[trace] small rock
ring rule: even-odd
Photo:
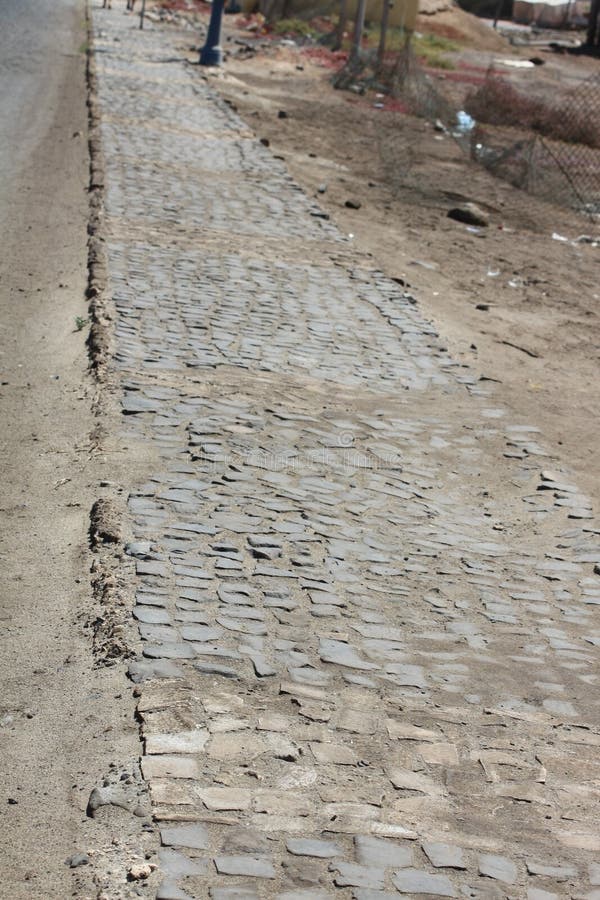
[[[461,206],[450,209],[447,214],[447,217],[466,224],[471,225],[485,227],[489,225],[489,216],[479,207],[476,204],[468,202]]]
[[[361,208],[361,202],[357,200],[353,199],[349,199],[345,201],[345,207],[351,209],[357,210]]]
[[[89,856],[85,853],[81,852],[77,852],[70,857],[65,860],[65,864],[71,868],[75,868],[80,866],[89,864]]]
[[[263,146],[268,147],[270,146],[270,142],[268,138],[264,138],[264,137],[260,139],[260,142]]]
[[[88,817],[94,818],[98,809],[105,806],[109,806],[118,807],[130,812],[137,803],[136,792],[124,784],[114,785],[104,784],[93,789],[88,800],[87,813]]]
[[[278,113],[278,117],[279,119],[283,119],[288,118],[288,113],[284,110],[279,110]]]
[[[145,863],[147,864],[134,864],[129,868],[127,877],[129,881],[145,880],[152,874],[152,865]]]

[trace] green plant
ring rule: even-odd
[[[82,330],[89,322],[89,318],[80,316],[75,316],[75,327],[78,332]]]
[[[426,34],[415,34],[412,39],[411,45],[415,55],[427,65],[433,68],[444,69],[455,69],[453,62],[444,54],[457,51],[459,48],[457,44],[447,38],[434,34],[428,33]]]
[[[286,18],[275,22],[272,27],[273,33],[280,35],[290,34],[305,37],[313,37],[316,33],[309,23],[299,18]]]
[[[388,27],[386,37],[386,52],[400,51],[405,46],[407,38],[407,34],[406,30],[400,27]],[[377,23],[373,23],[365,28],[364,34],[369,46],[375,47],[379,44],[380,38],[380,25]]]

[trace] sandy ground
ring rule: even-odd
[[[79,0],[8,5],[3,9],[2,74],[7,89],[0,104],[3,139],[0,158],[4,187],[0,226],[1,344],[1,446],[3,474],[0,508],[3,577],[0,604],[0,856],[3,860],[0,895],[12,898],[96,897],[91,864],[71,869],[64,861],[78,851],[111,859],[127,839],[128,825],[110,812],[95,819],[86,816],[88,796],[113,763],[120,765],[138,754],[137,726],[121,666],[98,668],[93,654],[90,623],[96,613],[90,582],[91,555],[87,547],[91,507],[107,465],[95,446],[92,400],[96,388],[87,373],[86,326],[78,332],[74,319],[86,316],[88,173],[85,55],[86,28],[84,3]]]
[[[295,178],[354,240],[357,249],[371,252],[379,267],[409,284],[426,314],[434,320],[454,356],[479,373],[498,382],[498,395],[526,421],[538,424],[586,490],[600,500],[596,455],[598,436],[598,308],[600,296],[597,275],[600,248],[553,240],[554,231],[572,239],[582,234],[598,234],[598,227],[574,213],[539,202],[493,177],[466,158],[451,137],[436,134],[427,122],[396,112],[374,109],[374,94],[363,97],[331,89],[330,72],[313,64],[301,51],[286,47],[247,58],[231,57],[220,74],[211,73],[221,91],[288,166]],[[474,201],[490,214],[490,226],[476,235],[446,216],[451,207],[464,200]],[[558,58],[548,61],[548,80],[572,77],[573,60]],[[360,210],[345,207],[348,199],[360,202]],[[588,60],[581,63],[586,72],[599,65]]]

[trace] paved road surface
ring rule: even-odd
[[[0,7],[0,124],[0,178],[3,184],[3,195],[8,180],[12,178],[27,164],[32,152],[41,142],[49,129],[60,100],[59,92],[69,65],[68,57],[78,54],[77,40],[82,41],[81,22],[83,12],[81,3],[76,0],[2,0]],[[74,29],[79,26],[79,33],[74,37]]]

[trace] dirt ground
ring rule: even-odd
[[[91,509],[106,477],[115,478],[116,467],[98,443],[94,401],[97,389],[88,371],[85,324],[78,330],[76,318],[86,319],[88,195],[89,167],[86,100],[85,5],[79,0],[22,3],[3,38],[2,70],[7,88],[20,92],[16,100],[23,129],[9,127],[13,113],[0,103],[5,130],[0,165],[6,178],[0,217],[1,407],[0,452],[3,474],[0,504],[2,583],[0,594],[0,834],[0,896],[15,900],[96,896],[109,868],[125,883],[125,867],[143,843],[138,836],[144,820],[114,807],[102,808],[94,819],[85,814],[92,789],[111,773],[134,768],[139,752],[138,727],[123,665],[104,666],[94,651],[94,625],[101,611],[92,589],[94,560],[87,543]],[[82,853],[79,865],[71,858]]]
[[[299,47],[272,47],[246,58],[233,52],[223,70],[208,75],[260,137],[267,139],[274,154],[284,159],[293,176],[352,239],[357,251],[371,253],[377,267],[406,283],[447,342],[453,357],[497,383],[497,395],[526,421],[537,424],[585,489],[599,501],[596,452],[598,440],[599,246],[570,242],[582,234],[599,236],[600,228],[578,214],[540,202],[490,175],[468,159],[450,135],[438,134],[428,122],[394,111],[375,108],[377,97],[333,90],[330,81],[331,71],[315,64]],[[549,85],[600,70],[598,61],[550,55],[543,73]],[[473,201],[490,214],[490,226],[472,234],[465,225],[447,218],[448,209],[463,201]],[[234,47],[238,34],[232,30],[227,46]],[[360,209],[347,208],[347,200],[358,201]],[[506,55],[523,55],[524,51],[511,51],[507,43]],[[554,232],[571,240],[553,240]]]

